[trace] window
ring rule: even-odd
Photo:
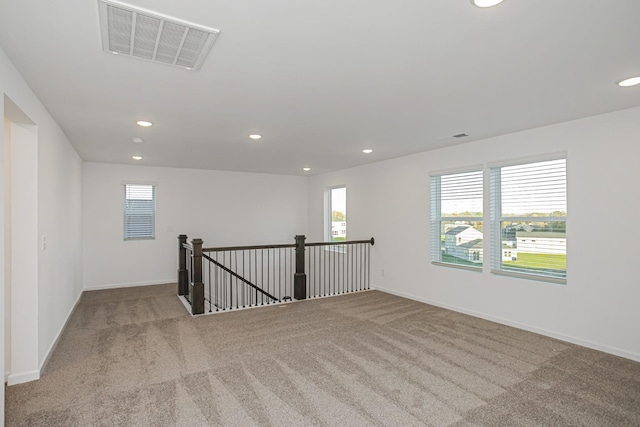
[[[492,261],[492,272],[561,283],[566,283],[566,222],[567,214],[566,161],[564,157],[551,160],[497,167],[491,167],[491,203],[492,239],[494,246]]]
[[[328,211],[330,215],[330,241],[345,241],[347,237],[346,206],[346,187],[331,188],[329,192],[329,207]]]
[[[483,257],[483,170],[474,171],[442,175],[431,175],[431,189],[432,263],[463,266],[481,270]]]
[[[143,239],[155,239],[155,186],[151,185],[125,184],[124,213],[124,240]]]

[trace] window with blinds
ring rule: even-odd
[[[124,211],[124,240],[143,239],[155,239],[155,186],[151,185],[129,184],[125,184]]]
[[[346,203],[346,186],[330,188],[329,207],[329,213],[331,220],[331,234],[327,240],[330,241],[346,241],[347,235]]]
[[[483,262],[483,173],[481,169],[474,171],[431,176],[431,191],[432,263],[437,264],[460,266],[481,270]]]
[[[492,272],[561,283],[566,283],[566,242],[567,196],[566,157],[551,160],[497,167],[491,167],[491,210],[493,250],[492,255]]]

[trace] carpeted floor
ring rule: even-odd
[[[231,425],[290,426],[324,425],[347,426],[474,426],[640,426],[640,364],[621,358],[376,291],[194,318],[190,317],[175,294],[175,284],[84,293],[40,381],[6,388],[6,424],[25,426],[183,426]]]

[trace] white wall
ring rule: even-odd
[[[307,177],[170,168],[120,165],[86,162],[83,171],[83,214],[84,283],[86,289],[145,284],[176,282],[178,234],[187,234],[189,239],[202,238],[206,247],[217,246],[286,243],[294,243],[294,235],[307,233]],[[123,184],[127,182],[156,184],[156,240],[123,241]]]
[[[639,185],[640,181],[640,107],[622,111],[436,150],[310,178],[309,193],[309,222],[311,239],[321,238],[323,227],[323,194],[324,188],[344,184],[348,187],[349,239],[375,237],[372,274],[373,286],[383,290],[574,342],[640,361],[640,311],[637,306],[640,299],[640,264],[637,260],[638,250],[625,250],[614,239],[616,228],[624,228],[628,242],[640,242],[640,225],[635,215],[640,209]],[[567,285],[563,285],[492,275],[489,271],[489,253],[485,254],[484,271],[480,273],[432,265],[430,261],[430,213],[429,172],[556,152],[566,150],[568,157]],[[485,222],[489,212],[485,207]]]
[[[0,48],[0,94],[7,97],[37,126],[38,203],[38,241],[45,235],[49,244],[45,252],[40,250],[37,261],[38,299],[20,310],[28,310],[38,319],[37,346],[29,351],[37,355],[38,364],[41,368],[82,291],[81,272],[81,179],[82,161],[62,131],[15,68],[4,52]],[[4,291],[2,294],[0,319],[4,322]],[[4,229],[0,249],[4,255]],[[4,128],[0,134],[4,145]],[[4,216],[4,206],[0,210],[0,215]],[[2,106],[3,117],[8,114]],[[0,351],[3,358],[5,351]],[[0,198],[4,205],[4,197]],[[4,279],[4,271],[0,276]],[[0,188],[4,189],[3,182]]]
[[[37,128],[33,124],[9,122],[8,138],[3,142],[8,146],[9,172],[5,177],[11,183],[6,202],[10,203],[10,232],[5,235],[10,244],[6,246],[11,255],[11,264],[8,270],[10,274],[5,276],[5,286],[11,288],[9,294],[10,304],[5,307],[10,313],[9,325],[11,329],[9,347],[11,355],[9,360],[10,372],[7,381],[9,385],[28,381],[39,378],[39,371],[38,348],[38,313],[36,309],[38,301],[38,269],[34,268],[39,260],[38,241],[38,173],[37,169],[38,145],[38,137]],[[33,306],[32,310],[24,309]]]
[[[6,297],[10,297],[10,292],[6,292],[5,282],[7,273],[6,268],[7,261],[5,255],[7,250],[6,245],[6,233],[10,226],[7,222],[5,205],[6,204],[5,197],[7,184],[5,180],[5,169],[6,165],[4,141],[8,134],[8,130],[5,129],[4,108],[4,101],[0,105],[0,117],[2,117],[2,130],[0,133],[0,163],[3,169],[0,175],[0,202],[2,205],[0,208],[0,220],[3,225],[0,229],[0,255],[4,261],[0,263],[0,275],[4,291],[0,291],[0,330],[2,334],[0,341],[0,365],[6,378],[9,369],[5,369],[5,339],[6,315],[11,316],[5,312]],[[0,420],[4,425],[5,403],[5,386],[0,387]],[[3,93],[4,78],[0,73],[0,93]],[[0,48],[0,68],[2,65],[2,61],[6,60],[4,53]]]

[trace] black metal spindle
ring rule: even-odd
[[[264,248],[261,252],[261,286],[264,290],[265,285],[264,276]],[[261,299],[261,305],[264,305],[264,295]]]
[[[224,309],[225,311],[228,306],[230,309],[229,290],[227,284],[228,286],[228,279],[230,279],[228,275],[229,274],[224,274],[224,282],[223,286],[224,298]],[[227,252],[225,250],[223,253],[223,260],[222,264],[226,266],[226,256]]]
[[[364,260],[363,248],[360,248],[360,252],[361,260],[360,258],[361,270],[361,282],[359,290],[365,289],[364,288],[364,264],[363,260]]]
[[[235,293],[236,309],[240,308],[239,307],[239,302],[238,285],[238,281],[237,277],[234,277],[235,289]],[[236,251],[233,252],[234,258],[234,272],[238,270],[237,254],[239,253]],[[233,302],[232,300],[232,304],[233,306]]]
[[[216,311],[219,311],[219,277],[220,271],[219,273],[219,269],[216,265],[215,271],[214,286],[214,299],[215,301]],[[217,261],[218,253],[215,254],[215,255]]]

